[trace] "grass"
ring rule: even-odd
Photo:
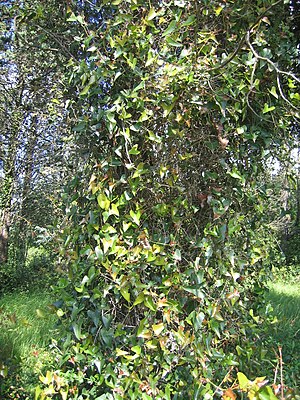
[[[282,346],[283,373],[285,384],[291,387],[300,387],[300,282],[295,279],[293,280],[291,275],[291,281],[287,280],[283,277],[269,284],[270,291],[267,295],[267,299],[273,307],[274,313],[278,318],[278,322],[271,327],[270,331],[270,340],[275,347]]]
[[[22,387],[26,387],[26,391],[33,390],[38,380],[38,376],[42,371],[51,361],[51,355],[49,352],[49,344],[54,334],[54,327],[56,318],[49,306],[53,300],[51,294],[36,290],[28,292],[14,292],[3,296],[0,300],[0,394],[2,397],[7,389],[6,385],[9,382],[14,384],[9,387],[9,396],[7,393],[5,398],[11,399],[15,398],[13,393],[22,392]],[[23,399],[31,398],[33,397],[26,397],[25,388]],[[2,366],[2,375],[8,375],[1,378],[1,364]],[[5,372],[4,365],[8,367]]]

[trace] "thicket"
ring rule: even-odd
[[[55,291],[59,300],[55,305],[64,333],[57,345],[57,365],[42,375],[36,393],[36,399],[180,399],[241,398],[247,393],[250,398],[276,399],[276,386],[272,389],[261,376],[260,365],[269,363],[271,376],[274,356],[266,353],[267,343],[264,326],[273,319],[270,308],[264,306],[263,295],[273,266],[281,259],[276,230],[272,224],[272,213],[268,213],[271,196],[276,190],[268,173],[272,161],[281,159],[295,144],[295,125],[299,117],[299,79],[297,75],[297,40],[291,5],[285,1],[156,1],[152,2],[115,0],[102,2],[73,2],[61,11],[62,23],[57,34],[47,33],[65,52],[64,37],[69,45],[69,60],[61,79],[63,89],[51,102],[63,105],[67,129],[64,133],[64,143],[70,143],[80,150],[79,162],[61,197],[62,209],[52,245],[60,275]],[[56,3],[46,5],[36,2],[34,11],[23,10],[19,25],[25,29],[31,23],[31,32],[47,21],[45,17]]]

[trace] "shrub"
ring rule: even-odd
[[[53,259],[45,248],[41,247],[29,247],[26,259],[24,260],[22,255],[18,255],[18,251],[11,246],[9,256],[8,262],[0,267],[0,294],[9,293],[14,290],[22,288],[23,290],[31,288],[41,285],[44,286],[49,286],[55,275],[56,274],[54,266]]]

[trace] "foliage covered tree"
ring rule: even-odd
[[[234,398],[235,379],[248,387],[237,370],[253,375],[259,374],[252,360],[259,360],[263,343],[258,344],[257,328],[263,322],[261,296],[266,277],[276,255],[267,209],[269,184],[262,178],[269,166],[269,160],[280,156],[295,139],[292,128],[299,119],[298,36],[296,2],[264,0],[248,1],[198,1],[179,0],[146,2],[139,0],[44,2],[36,0],[19,3],[6,1],[1,5],[4,49],[2,66],[5,78],[1,84],[3,131],[1,135],[1,202],[2,222],[1,262],[5,262],[12,215],[20,220],[20,232],[26,233],[25,220],[44,227],[54,209],[45,201],[68,175],[66,164],[71,165],[71,178],[62,197],[65,208],[64,228],[58,239],[59,264],[63,272],[57,290],[61,299],[55,306],[66,330],[60,346],[58,364],[39,379],[43,382],[36,392],[36,398],[79,399],[169,399]],[[258,384],[255,391],[272,397],[271,389]],[[78,158],[70,157],[76,149]]]
[[[232,391],[236,368],[252,374],[259,373],[250,362],[259,354],[255,327],[262,321],[259,312],[260,296],[275,250],[266,212],[267,192],[259,177],[266,169],[270,158],[279,156],[282,148],[293,140],[291,126],[299,116],[299,79],[294,74],[297,57],[297,46],[288,2],[282,1],[166,1],[153,2],[116,0],[90,4],[90,8],[99,12],[97,22],[84,10],[68,8],[68,22],[80,32],[75,39],[82,47],[78,59],[69,61],[69,83],[72,88],[69,109],[78,143],[86,142],[86,168],[71,181],[64,197],[67,211],[60,261],[66,272],[58,284],[62,298],[57,311],[66,325],[72,327],[63,346],[63,356],[58,373],[49,372],[42,380],[48,389],[38,389],[38,396],[51,398],[152,399],[212,398]]]

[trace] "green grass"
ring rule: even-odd
[[[10,399],[14,398],[14,390],[19,393],[25,386],[23,399],[31,399],[24,393],[34,389],[38,381],[38,376],[51,361],[51,355],[49,352],[49,344],[55,333],[54,327],[56,319],[49,306],[53,300],[51,294],[40,291],[32,291],[28,292],[14,292],[11,294],[7,294],[0,298],[0,393],[3,397],[7,387],[12,385],[14,387],[9,389],[10,395],[6,394],[6,398]],[[8,367],[7,376],[1,378],[1,365]]]
[[[270,332],[270,341],[275,347],[282,346],[282,351],[284,380],[286,384],[292,387],[300,387],[300,282],[291,278],[291,280],[282,278],[274,282],[269,285],[270,290],[267,296],[267,300],[270,302],[274,309],[274,314],[278,317],[278,322],[271,327]]]

